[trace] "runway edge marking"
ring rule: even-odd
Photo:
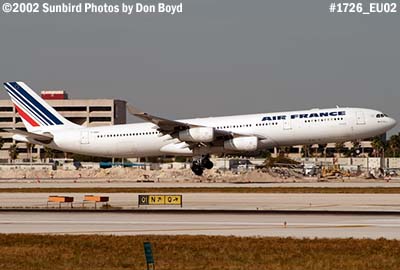
[[[241,214],[281,214],[296,215],[300,214],[309,215],[384,215],[400,216],[400,211],[368,211],[362,210],[358,211],[354,210],[345,210],[341,211],[335,210],[259,210],[237,209],[108,209],[110,210],[102,209],[64,209],[52,208],[54,209],[22,208],[0,208],[0,212],[35,212],[39,213],[41,212],[46,213],[50,212],[55,213],[66,213],[70,212],[75,213],[128,213],[134,213],[169,214]]]

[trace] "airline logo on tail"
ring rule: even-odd
[[[24,122],[29,123],[32,127],[45,126],[63,125],[64,123],[51,111],[54,111],[49,105],[44,102],[42,103],[40,97],[23,82],[8,82],[3,84],[4,85],[14,104],[19,114],[24,121]]]

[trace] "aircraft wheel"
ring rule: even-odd
[[[202,176],[203,172],[203,168],[202,167],[197,165],[193,165],[191,168],[194,174],[198,176]]]
[[[206,160],[204,163],[204,168],[208,169],[212,169],[214,164],[210,160]]]

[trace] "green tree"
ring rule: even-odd
[[[390,149],[391,155],[394,157],[398,157],[400,153],[400,132],[399,134],[393,135],[390,138],[388,142],[388,145]]]
[[[361,144],[359,140],[355,140],[351,142],[352,144],[352,148],[356,149],[360,148]]]
[[[374,149],[375,157],[378,157],[382,151],[384,151],[386,147],[385,143],[382,139],[381,137],[377,136],[373,138],[371,142],[372,148]]]
[[[4,145],[4,138],[3,140],[2,136],[0,136],[0,149],[2,149]]]
[[[259,158],[263,158],[267,159],[265,158],[270,158],[271,156],[271,152],[268,150],[261,150],[260,153]]]
[[[357,149],[358,151],[361,145],[360,141],[356,140],[352,141],[351,140],[351,145],[352,145],[350,149],[347,151],[346,152],[346,156],[350,157],[354,157],[358,155],[360,153],[358,152],[357,154]]]
[[[32,150],[34,146],[35,145],[29,142],[24,143],[26,144],[27,151],[28,157],[30,161],[31,163],[32,161]]]
[[[311,145],[303,145],[301,150],[302,154],[302,157],[310,157],[311,155],[312,150]]]
[[[17,159],[19,153],[18,150],[18,145],[15,143],[11,145],[8,151],[10,159],[12,160],[10,161],[15,161],[13,160]]]
[[[319,150],[321,154],[321,156],[326,157],[327,155],[327,148],[328,144],[319,144]]]
[[[284,146],[280,147],[279,148],[279,156],[282,156],[280,155],[287,157],[288,157],[288,155],[290,151],[290,147]]]
[[[55,154],[55,153],[54,149],[50,148],[45,146],[44,149],[44,157],[47,158],[54,158]]]
[[[345,146],[344,143],[345,142],[338,142],[336,143],[335,144],[335,148],[336,152],[338,155],[338,157],[341,157],[342,154]]]

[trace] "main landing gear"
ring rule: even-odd
[[[209,156],[210,155],[204,155],[199,158],[195,159],[194,158],[191,167],[191,168],[194,174],[201,176],[203,173],[204,169],[210,169],[212,168],[214,164],[210,161]]]

